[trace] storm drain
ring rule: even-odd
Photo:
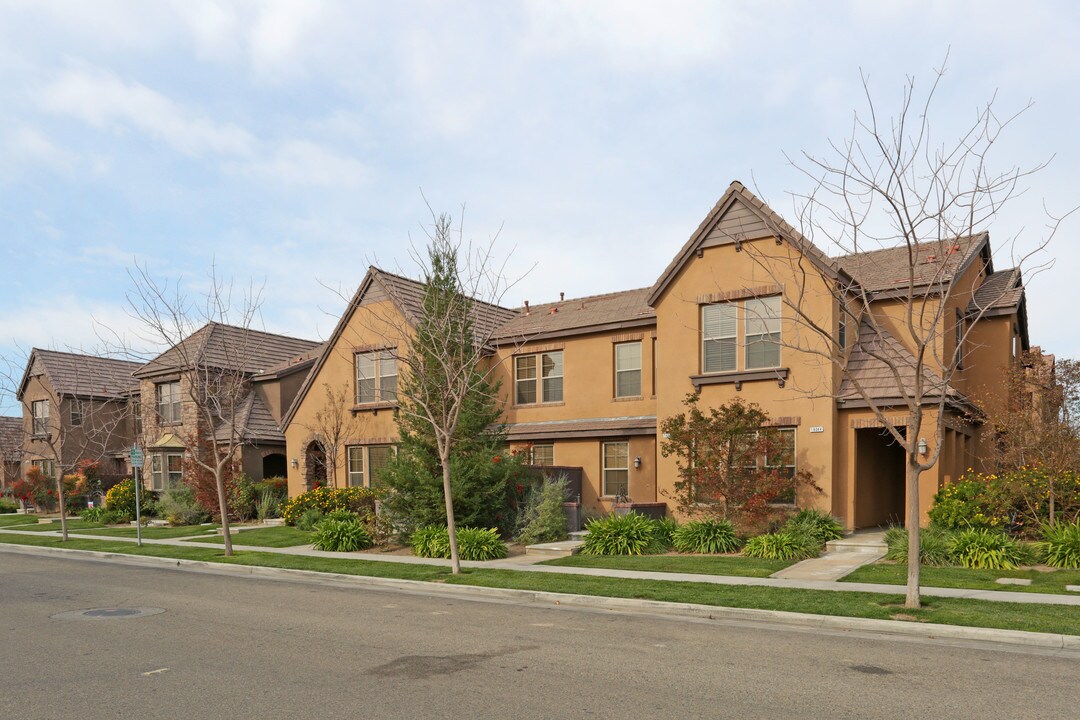
[[[144,617],[155,615],[165,612],[164,608],[148,607],[122,608],[115,607],[109,608],[97,608],[59,613],[49,616],[53,619],[63,620],[122,619]]]

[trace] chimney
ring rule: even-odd
[[[529,316],[530,312],[529,302],[528,300],[524,300],[524,304],[525,314]]]
[[[560,302],[563,302],[565,297],[565,293],[563,292],[559,292]]]
[[[558,312],[558,307],[552,307],[550,311],[550,314],[554,315],[555,314]]]

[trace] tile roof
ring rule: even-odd
[[[837,398],[842,402],[860,402],[866,399],[856,386],[856,380],[866,396],[875,401],[902,400],[905,395],[898,386],[891,363],[899,375],[903,388],[914,388],[917,362],[913,354],[885,330],[878,331],[868,319],[864,318],[859,326],[858,340],[847,361],[847,370],[842,381]],[[924,366],[924,395],[928,398],[939,398],[942,389],[951,397],[959,400],[963,397],[936,373]]]
[[[579,419],[567,420],[514,423],[506,425],[507,438],[511,440],[544,439],[566,437],[656,434],[657,416],[629,416],[627,417]]]
[[[973,315],[993,310],[1011,309],[1018,306],[1024,295],[1024,288],[1019,267],[995,272],[987,276],[983,283],[975,292],[972,299],[967,308],[967,313]]]
[[[23,417],[14,417],[0,416],[0,456],[5,456],[9,457],[12,452],[20,452],[23,445]]]
[[[44,372],[56,393],[69,396],[115,398],[127,395],[138,388],[138,382],[132,374],[142,366],[138,363],[103,357],[40,349],[32,350],[30,361],[32,367],[35,363]]]
[[[330,343],[324,342],[301,354],[292,357],[256,375],[253,379],[257,381],[271,379],[289,374],[294,371],[310,367],[326,350]]]
[[[646,303],[652,288],[641,288],[627,291],[569,299],[563,301],[531,306],[527,314],[523,307],[517,311],[516,317],[502,325],[496,333],[496,338],[524,337],[592,326],[639,321],[643,323],[655,322],[656,312]]]
[[[235,414],[235,421],[240,430],[239,435],[243,442],[267,443],[272,442],[284,444],[285,438],[269,409],[262,400],[258,393],[252,390],[241,403]],[[234,424],[227,422],[222,422],[215,432],[215,439],[219,442],[228,442],[232,434]]]
[[[290,358],[304,354],[318,346],[317,342],[212,322],[194,332],[181,342],[153,359],[134,374],[141,378],[179,370],[196,363],[210,367],[243,371],[256,374],[286,362]]]
[[[876,292],[907,287],[911,257],[907,244],[899,246],[839,256],[834,261],[847,272],[868,292]],[[914,285],[919,286],[949,281],[957,271],[965,267],[973,254],[980,249],[989,236],[984,233],[947,240],[936,240],[915,244]]]

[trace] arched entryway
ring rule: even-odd
[[[323,446],[318,440],[313,440],[308,445],[305,451],[305,480],[307,488],[311,489],[315,487],[326,486],[327,482],[326,454]]]
[[[281,453],[272,453],[262,457],[262,478],[287,477],[287,462],[286,455]]]

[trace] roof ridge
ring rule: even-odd
[[[530,303],[530,309],[534,309],[546,306],[606,298],[638,292],[642,292],[651,290],[651,286],[643,287],[584,296],[572,297],[554,301],[534,304]],[[515,308],[515,310],[523,309],[523,306],[519,308]]]
[[[211,320],[187,337],[190,337],[201,330],[210,326],[255,333],[291,340],[297,340],[303,342],[309,342],[316,346],[321,342],[282,333],[274,332],[247,327]],[[212,328],[210,334],[214,333]]]
[[[379,274],[385,275],[414,284],[422,288],[427,288],[427,283],[423,281],[385,270],[375,265],[370,265],[369,270]],[[495,309],[513,313],[516,310],[467,295],[471,301]]]
[[[976,233],[964,235],[959,235],[949,238],[942,238],[915,242],[914,247],[918,248],[938,244],[952,243],[969,240],[981,237],[989,231],[981,231]],[[883,252],[893,251],[908,247],[907,242],[891,246],[848,253],[831,257],[830,259],[837,261],[849,258],[865,256]]]
[[[54,355],[63,355],[68,357],[81,358],[86,358],[141,366],[143,363],[138,361],[126,360],[103,355],[96,355],[88,353],[76,353],[68,351],[62,351],[35,347],[31,349],[31,354],[36,353],[41,354],[46,353]]]

